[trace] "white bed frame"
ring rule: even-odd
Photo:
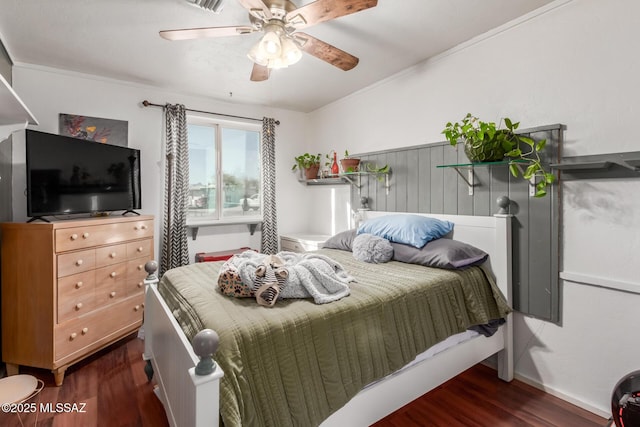
[[[145,349],[144,358],[151,363],[157,384],[156,394],[163,403],[170,426],[180,427],[219,426],[219,382],[224,374],[218,366],[210,375],[200,376],[195,374],[195,367],[199,359],[171,312],[159,294],[153,280],[147,282],[144,325]],[[509,315],[499,331],[490,338],[481,335],[459,344],[384,379],[364,389],[343,407],[323,422],[321,426],[368,426],[490,356],[497,354],[498,377],[508,382],[513,379],[513,357],[512,315]],[[428,214],[428,216],[449,220],[455,223],[453,238],[474,245],[490,254],[490,264],[497,284],[511,305],[511,216],[499,215],[489,217],[438,215]],[[369,218],[390,213],[369,211],[364,215]]]

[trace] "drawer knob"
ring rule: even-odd
[[[111,252],[109,256],[112,258],[115,258],[116,256],[116,252]]]
[[[143,251],[143,247],[138,247],[137,250],[138,252],[142,252]]]
[[[74,235],[73,233],[70,237],[71,240],[76,240],[78,237],[78,235],[74,233]]]
[[[140,271],[143,269],[143,265],[138,265],[137,269]]]
[[[76,265],[79,266],[81,266],[83,264],[83,260],[81,259],[80,259],[76,261]]]
[[[89,237],[89,233],[88,232],[84,232],[86,233],[83,233],[82,237],[85,239],[87,239]]]
[[[136,305],[134,308],[134,312],[135,310],[136,312],[140,310],[140,305]]]
[[[146,230],[147,229],[147,225],[143,224],[143,226],[142,224],[140,228],[143,230]]]
[[[114,278],[115,276],[116,278],[116,272],[111,272],[110,275],[110,277]]]
[[[74,332],[73,334],[72,332],[69,338],[70,340],[74,340],[77,336],[77,333]]]
[[[116,292],[114,291],[113,291],[109,294],[111,298],[114,298],[116,296]]]
[[[82,329],[82,334],[85,335],[87,334],[89,329],[86,327]]]
[[[76,283],[75,287],[76,289],[80,289],[83,285],[83,283],[84,282],[80,281]]]
[[[143,286],[143,282],[138,282],[137,286],[139,287],[137,288],[142,288]]]
[[[80,303],[76,304],[75,308],[77,309],[75,310],[79,310],[83,307],[83,303]]]

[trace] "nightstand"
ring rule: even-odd
[[[281,251],[300,252],[311,251],[320,249],[324,243],[331,235],[296,233],[291,233],[284,235],[280,235],[280,241]]]

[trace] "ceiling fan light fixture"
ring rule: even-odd
[[[268,59],[274,59],[280,56],[282,52],[282,46],[280,38],[277,33],[273,32],[266,32],[260,42],[260,47]]]
[[[288,64],[287,64],[283,61],[281,57],[276,58],[268,60],[267,68],[274,69],[276,69],[287,68]]]
[[[249,51],[247,55],[250,60],[259,65],[266,66],[268,65],[269,60],[263,50],[261,45],[262,39],[256,43],[254,45]]]
[[[293,40],[289,37],[283,37],[281,41],[282,49],[281,59],[287,66],[292,65],[296,63],[301,59],[302,55],[301,51]]]

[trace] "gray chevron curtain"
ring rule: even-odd
[[[263,119],[261,149],[261,167],[263,191],[263,218],[262,229],[261,252],[265,254],[274,254],[278,252],[277,211],[276,213],[276,172],[275,149],[275,131],[276,119],[264,117]]]
[[[172,268],[189,264],[189,258],[186,222],[189,181],[188,169],[189,165],[188,153],[187,121],[184,105],[178,104],[174,105],[168,104],[164,106],[165,120],[166,155],[165,168],[164,213],[160,275]]]

